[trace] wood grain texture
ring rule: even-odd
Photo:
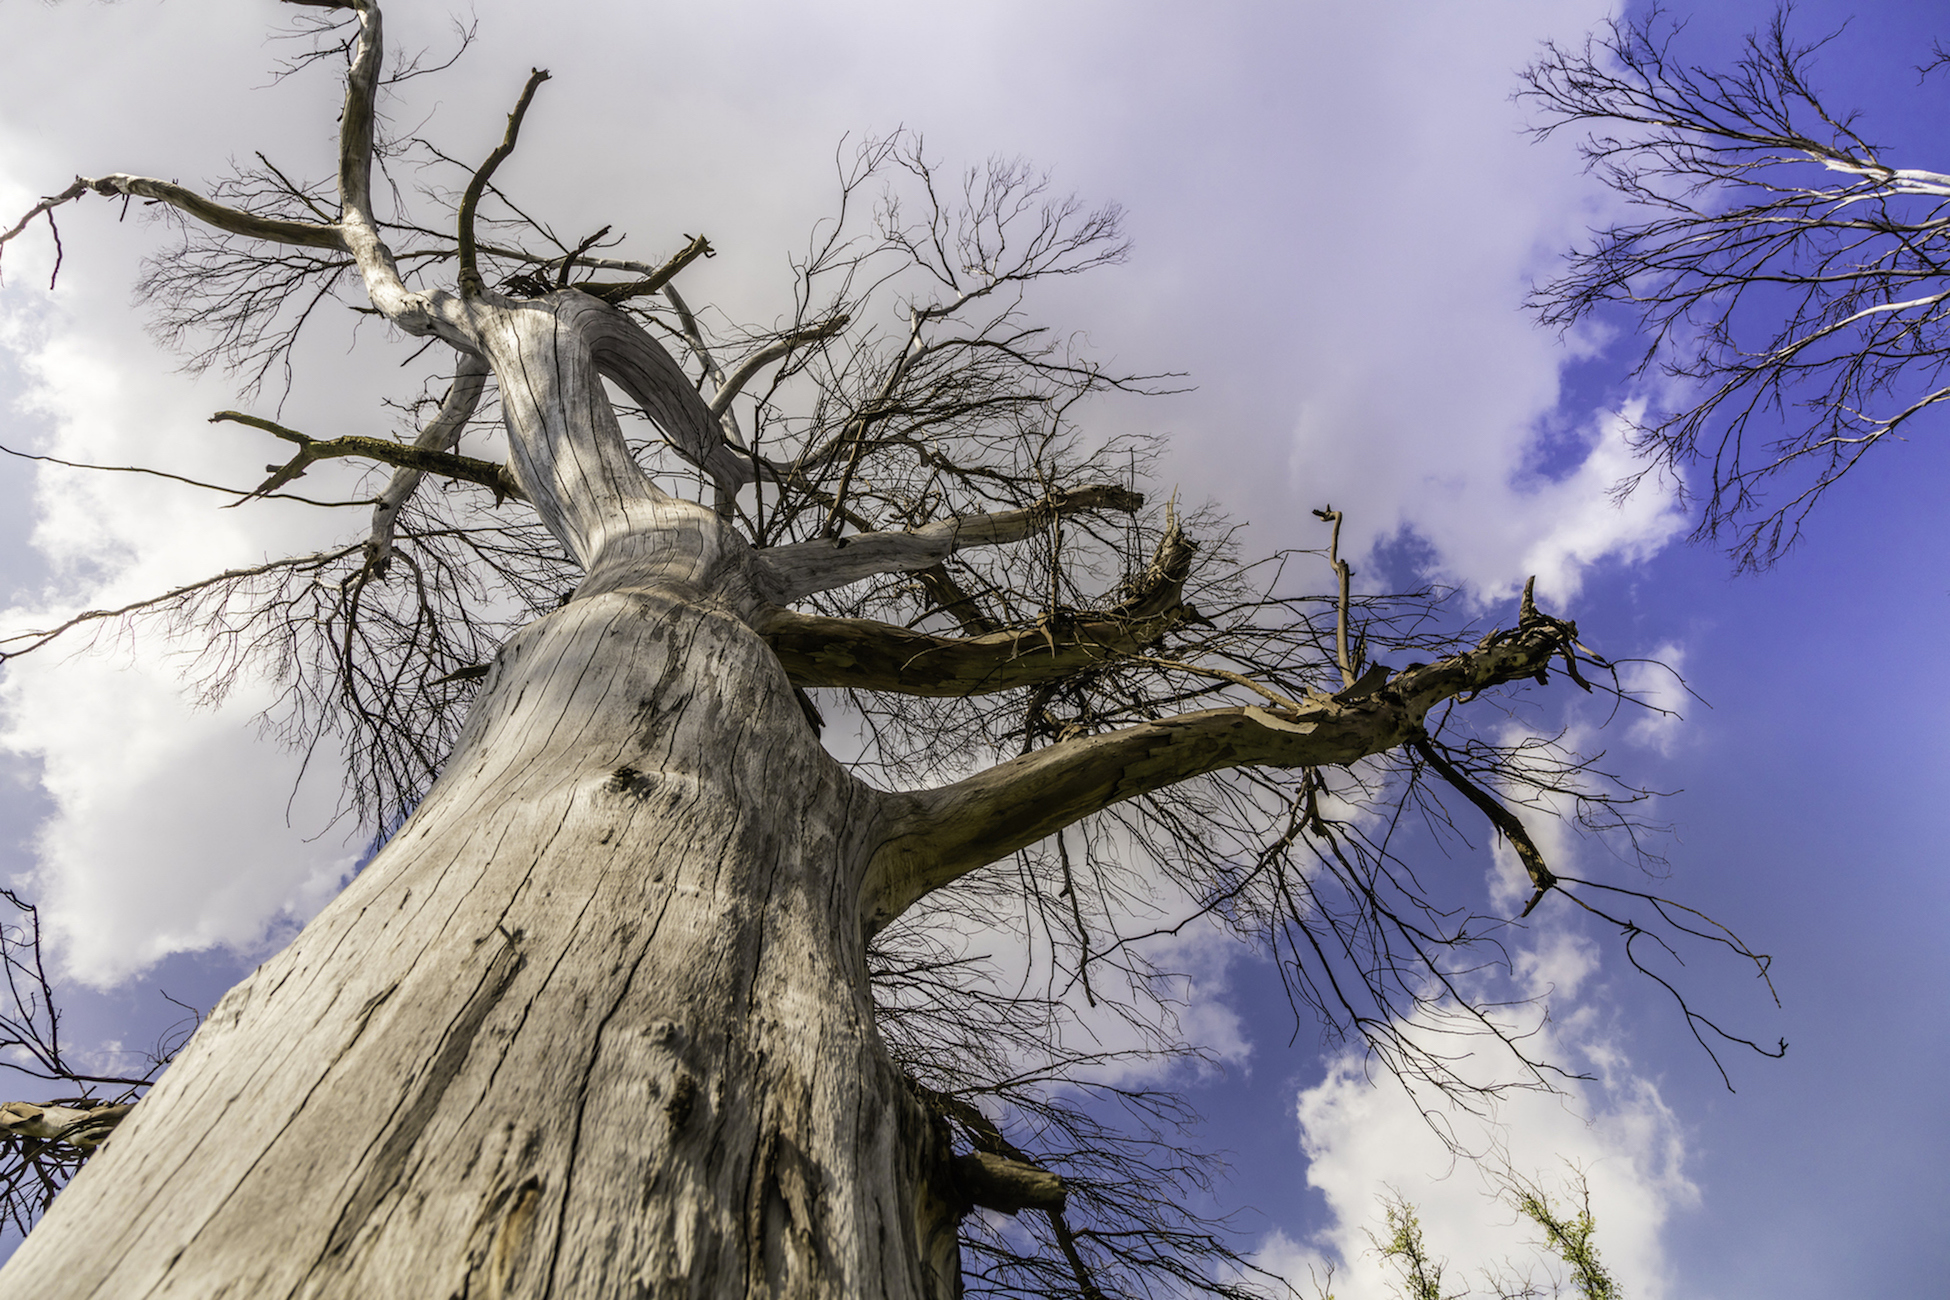
[[[928,1238],[954,1232],[948,1205],[929,1206],[928,1126],[879,1045],[867,997],[856,891],[874,799],[817,746],[770,651],[741,623],[681,593],[613,593],[576,603],[523,631],[503,653],[449,770],[404,830],[294,944],[231,993],[102,1155],[86,1169],[0,1279],[4,1296],[933,1296],[952,1292],[926,1265]]]

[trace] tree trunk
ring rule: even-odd
[[[867,988],[858,890],[882,823],[882,801],[822,751],[775,656],[750,628],[739,583],[686,580],[738,574],[740,547],[708,512],[630,483],[628,468],[579,455],[578,443],[620,441],[588,349],[562,348],[535,367],[555,312],[510,310],[482,338],[502,385],[522,485],[592,575],[577,600],[519,633],[501,653],[444,775],[392,842],[291,946],[227,995],[179,1059],[33,1233],[0,1279],[0,1297],[383,1297],[950,1296],[959,1293],[957,1217],[935,1133],[878,1040]],[[507,379],[525,361],[527,388]]]

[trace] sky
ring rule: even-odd
[[[1598,932],[1544,911],[1518,948],[1518,983],[1554,993],[1544,1040],[1592,1080],[1456,1124],[1467,1141],[1546,1181],[1585,1172],[1606,1256],[1633,1297],[1929,1295],[1950,1266],[1942,1079],[1950,1067],[1941,955],[1950,897],[1934,812],[1945,806],[1946,702],[1919,669],[1950,637],[1942,500],[1950,459],[1934,422],[1882,451],[1824,504],[1803,546],[1770,573],[1734,578],[1724,556],[1688,543],[1685,507],[1657,487],[1615,504],[1605,491],[1629,466],[1617,415],[1646,398],[1624,375],[1634,338],[1614,326],[1562,338],[1522,314],[1524,290],[1613,205],[1562,140],[1533,143],[1511,91],[1542,40],[1574,41],[1612,11],[1595,0],[1478,0],[1474,3],[782,3],[521,5],[478,0],[479,41],[454,74],[409,84],[411,113],[464,157],[486,154],[531,63],[554,72],[500,181],[572,228],[615,222],[655,255],[702,230],[720,252],[685,275],[687,296],[763,319],[785,307],[786,259],[830,202],[840,142],[907,126],[949,167],[1017,155],[1053,170],[1057,188],[1125,207],[1134,250],[1127,264],[1065,285],[1049,310],[1122,365],[1187,373],[1186,393],[1094,408],[1085,424],[1172,436],[1161,474],[1185,499],[1223,502],[1256,550],[1319,544],[1308,509],[1332,502],[1364,574],[1433,574],[1503,616],[1524,576],[1605,655],[1656,657],[1684,672],[1683,723],[1563,717],[1622,768],[1661,791],[1671,892],[1729,924],[1773,958],[1780,1010],[1741,972],[1707,963],[1687,973],[1703,1002],[1751,1037],[1793,1044],[1778,1063],[1729,1053],[1730,1091],[1670,1007]],[[331,818],[337,792],[329,761],[305,771],[251,725],[265,688],[243,681],[220,706],[195,708],[168,652],[144,645],[9,664],[0,683],[0,872],[42,903],[70,1004],[69,1038],[105,1055],[142,1046],[172,1018],[161,992],[206,1006],[331,897],[365,845]],[[1479,1166],[1450,1159],[1404,1095],[1295,1021],[1263,961],[1209,946],[1184,954],[1191,996],[1224,1061],[1191,1090],[1233,1172],[1220,1197],[1263,1262],[1299,1275],[1335,1263],[1341,1300],[1387,1295],[1368,1237],[1388,1188],[1419,1205],[1430,1244],[1459,1276],[1524,1250],[1525,1232],[1487,1195]],[[200,182],[257,150],[326,173],[339,88],[317,74],[273,84],[277,7],[0,2],[0,218],[82,174],[124,171]],[[225,375],[191,376],[147,334],[130,288],[163,229],[95,200],[61,214],[65,260],[53,294],[45,229],[9,247],[0,297],[0,441],[13,448],[236,483],[262,471],[263,445],[205,418],[240,399]],[[12,462],[0,466],[0,603],[8,623],[148,594],[231,565],[318,544],[347,525],[278,510],[216,511],[201,493]],[[1919,87],[1912,70],[1941,32],[1932,5],[1801,3],[1795,25],[1813,36],[1850,22],[1819,63],[1823,86],[1902,162],[1950,167],[1942,77]],[[310,354],[283,401],[287,419],[320,432],[369,421],[403,350],[372,333],[357,352]],[[1687,53],[1721,63],[1770,6],[1727,0],[1688,15]],[[388,17],[397,42],[440,46],[445,11],[426,4]],[[1444,863],[1495,897],[1508,864],[1464,853]],[[1600,850],[1544,828],[1558,860],[1607,870]]]

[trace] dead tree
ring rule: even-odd
[[[1942,410],[1950,358],[1950,174],[1899,165],[1858,130],[1855,116],[1825,106],[1812,81],[1812,64],[1827,40],[1796,43],[1785,6],[1728,71],[1685,64],[1675,50],[1679,28],[1654,9],[1642,18],[1609,22],[1579,48],[1550,47],[1524,75],[1523,97],[1543,114],[1539,136],[1568,128],[1591,130],[1581,149],[1593,173],[1647,215],[1600,230],[1591,244],[1573,251],[1565,274],[1535,290],[1531,303],[1545,322],[1565,327],[1617,306],[1634,317],[1645,344],[1634,373],[1677,381],[1678,402],[1643,419],[1634,435],[1651,472],[1702,466],[1700,537],[1725,543],[1741,569],[1765,568],[1794,544],[1814,503],[1875,447]]]
[[[1389,848],[1388,821],[1453,790],[1520,850],[1536,891],[1593,908],[1603,886],[1554,877],[1508,804],[1560,794],[1629,833],[1634,799],[1543,741],[1498,746],[1470,733],[1478,699],[1559,671],[1585,686],[1606,667],[1526,597],[1515,626],[1461,636],[1427,601],[1361,598],[1333,553],[1334,592],[1308,598],[1293,557],[1240,565],[1215,520],[1148,504],[1135,487],[1152,449],[1084,439],[1074,413],[1090,394],[1171,382],[1111,373],[1028,314],[1034,286],[1118,260],[1117,214],[1052,197],[1037,174],[999,162],[951,184],[906,136],[869,144],[841,167],[842,206],[797,262],[792,311],[765,329],[740,328],[686,302],[679,273],[712,249],[698,237],[661,262],[622,257],[603,229],[559,237],[494,186],[546,74],[532,75],[487,162],[460,167],[430,142],[376,136],[383,41],[376,3],[313,3],[322,60],[344,51],[346,90],[335,185],[313,186],[267,161],[205,192],[125,173],[80,179],[31,216],[95,195],[162,205],[183,225],[144,283],[171,340],[260,378],[338,298],[450,358],[411,438],[314,435],[242,410],[218,413],[289,448],[240,502],[285,495],[310,468],[354,457],[387,467],[365,532],[335,548],[232,572],[4,642],[9,655],[100,629],[157,627],[201,647],[191,678],[207,696],[249,670],[285,683],[275,720],[292,742],[342,747],[361,815],[392,834],[374,860],[287,948],[229,994],[0,1274],[0,1295],[797,1296],[1246,1292],[1193,1198],[1205,1170],[1177,1152],[1182,1103],[1158,1091],[1094,1089],[1135,1121],[1108,1127],[1069,1027],[1085,1012],[1127,1016],[1137,1051],[1173,1047],[1132,922],[1139,894],[1229,927],[1275,954],[1292,995],[1404,1076],[1464,1088],[1414,1025],[1439,1016],[1505,1037],[1518,1082],[1550,1076],[1459,975],[1497,957],[1501,919],[1460,907],[1469,889],[1427,890]],[[956,934],[1015,923],[1043,936],[1044,990],[997,989]],[[489,413],[506,433],[507,464],[459,454],[456,440]],[[860,751],[843,764],[821,745],[822,703],[861,729]],[[1665,911],[1668,933],[1732,942],[1687,912]],[[412,161],[427,185],[374,183]],[[1628,949],[1650,931],[1620,918]]]

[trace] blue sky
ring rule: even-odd
[[[1316,544],[1305,510],[1332,500],[1373,573],[1412,555],[1499,610],[1529,572],[1600,652],[1674,659],[1699,695],[1680,726],[1598,733],[1620,767],[1665,791],[1673,892],[1775,955],[1780,1012],[1731,967],[1692,971],[1703,1002],[1754,1037],[1792,1042],[1782,1063],[1730,1055],[1731,1095],[1671,1010],[1597,935],[1541,913],[1526,950],[1563,991],[1550,1032],[1603,1080],[1568,1098],[1524,1101],[1497,1118],[1515,1163],[1549,1173],[1563,1156],[1590,1169],[1604,1243],[1634,1297],[1929,1295],[1950,1265],[1941,1080],[1950,1069],[1940,957],[1950,909],[1940,838],[1947,708],[1925,665],[1950,634],[1950,579],[1940,521],[1950,453],[1925,422],[1831,495],[1802,546],[1770,574],[1734,579],[1723,556],[1684,544],[1685,517],[1657,492],[1615,508],[1603,492],[1625,465],[1607,417],[1638,396],[1622,374],[1633,340],[1596,331],[1561,341],[1520,315],[1524,286],[1612,201],[1581,175],[1567,142],[1530,144],[1509,92],[1541,39],[1575,40],[1609,10],[1580,0],[1445,4],[1133,4],[576,6],[568,11],[481,0],[481,45],[417,107],[462,155],[485,153],[530,62],[554,71],[505,180],[568,222],[617,220],[655,250],[703,229],[721,251],[686,291],[754,317],[779,309],[785,254],[826,206],[837,141],[906,124],[950,165],[1015,154],[1055,169],[1058,187],[1126,205],[1136,251],[1127,265],[1066,287],[1049,312],[1131,367],[1189,371],[1190,393],[1095,411],[1097,427],[1171,432],[1166,475],[1187,498],[1222,501],[1261,548]],[[159,990],[205,1005],[328,897],[360,846],[320,830],[333,792],[252,735],[248,683],[223,710],[189,710],[163,655],[22,664],[0,686],[9,780],[0,791],[0,869],[47,903],[71,985],[74,1040],[140,1044],[168,1019]],[[323,172],[338,90],[321,77],[268,89],[270,4],[243,16],[130,0],[120,5],[0,8],[0,212],[15,213],[80,170],[207,178],[256,147]],[[1228,1204],[1254,1207],[1265,1257],[1299,1264],[1343,1252],[1342,1299],[1379,1295],[1361,1235],[1384,1183],[1423,1204],[1431,1245],[1467,1270],[1521,1241],[1466,1167],[1452,1171],[1395,1091],[1372,1088],[1294,1022],[1261,963],[1204,947],[1184,954],[1227,1066],[1194,1089],[1215,1144],[1235,1152]],[[235,480],[261,462],[261,448],[203,422],[236,396],[220,375],[191,380],[145,337],[128,293],[154,225],[112,223],[106,204],[67,217],[61,290],[46,295],[46,240],[10,249],[0,307],[0,442]],[[202,498],[0,467],[0,601],[21,613],[142,593],[309,539],[313,523],[279,515],[213,514]],[[1886,3],[1860,12],[1821,59],[1822,83],[1899,162],[1950,167],[1942,78],[1915,85],[1935,29],[1931,5]],[[316,356],[285,407],[300,428],[368,418],[395,356]],[[1772,10],[1741,0],[1690,15],[1686,47],[1711,64]],[[1812,36],[1851,18],[1847,4],[1799,5],[1795,24]],[[1495,864],[1464,853],[1447,866],[1490,890]]]

